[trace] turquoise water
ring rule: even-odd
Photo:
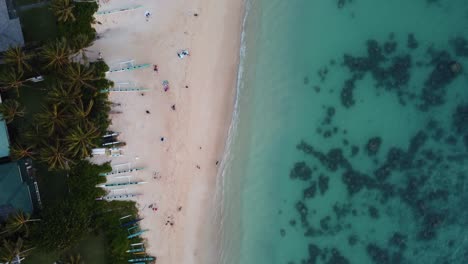
[[[222,263],[290,264],[399,263],[468,263],[468,183],[467,179],[468,139],[468,40],[468,6],[464,0],[289,0],[255,0],[249,1],[244,40],[245,47],[239,84],[238,100],[223,179],[223,242]]]

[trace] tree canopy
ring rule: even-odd
[[[129,248],[130,241],[126,237],[126,230],[121,228],[118,220],[123,213],[137,216],[137,211],[134,202],[108,202],[96,201],[96,198],[105,195],[105,190],[95,187],[106,180],[98,174],[112,169],[106,164],[101,166],[92,164],[84,159],[90,156],[91,148],[101,144],[101,136],[107,131],[110,121],[108,113],[110,109],[108,94],[100,92],[109,88],[113,83],[106,79],[106,72],[110,69],[104,61],[88,61],[87,48],[96,40],[96,33],[92,26],[94,20],[93,16],[98,7],[97,3],[83,3],[70,0],[52,0],[50,6],[57,19],[58,38],[34,44],[26,43],[25,48],[13,47],[4,53],[4,64],[0,64],[0,91],[4,100],[0,107],[0,111],[7,122],[12,142],[10,149],[11,159],[32,158],[39,168],[46,168],[39,177],[56,177],[66,175],[66,187],[63,192],[64,197],[45,203],[42,211],[35,211],[33,216],[20,212],[13,214],[5,225],[0,224],[0,262],[10,261],[16,257],[23,257],[36,247],[42,252],[59,251],[64,257],[67,250],[72,248],[88,234],[100,232],[106,236],[108,261],[113,264],[127,263],[128,255],[125,250]],[[32,77],[41,76],[45,81],[33,84]],[[68,258],[68,263],[80,263],[80,259],[74,255],[74,259]]]

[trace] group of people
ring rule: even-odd
[[[190,56],[189,52],[187,51],[189,50],[182,50],[182,51],[177,53],[178,57],[181,59],[182,59],[186,56]]]
[[[149,21],[147,20],[151,17],[151,13],[148,11],[145,12],[146,21]]]
[[[154,203],[150,205],[149,204],[148,208],[152,209],[153,212],[156,212],[158,209],[156,203]]]

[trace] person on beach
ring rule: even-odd
[[[186,56],[189,56],[190,55],[188,51],[189,50],[183,50],[179,53],[177,53],[178,57],[181,59],[182,59]]]
[[[153,67],[153,69],[157,74],[158,70],[158,65],[155,64]]]
[[[148,19],[151,15],[152,14],[148,11],[146,11],[145,14],[145,16],[148,22]]]
[[[155,179],[156,180],[161,178],[161,176],[160,174],[159,176],[157,171],[154,171],[153,174],[153,179]]]
[[[165,92],[167,92],[169,89],[169,82],[166,80],[165,79],[162,83],[164,91]]]
[[[175,111],[176,109],[175,104],[171,106],[171,109]]]

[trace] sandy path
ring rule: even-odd
[[[111,93],[111,101],[122,104],[114,109],[124,113],[113,116],[112,130],[122,132],[119,138],[127,143],[123,156],[112,159],[112,165],[131,162],[133,166],[144,166],[146,170],[132,175],[134,179],[148,181],[145,185],[129,188],[128,193],[141,193],[137,200],[143,220],[141,224],[143,229],[151,229],[144,235],[148,243],[147,252],[158,257],[158,263],[215,263],[218,250],[214,241],[217,227],[211,224],[215,209],[213,200],[218,170],[216,163],[222,156],[233,109],[238,64],[241,22],[243,14],[243,0],[174,0],[168,1],[112,0],[100,6],[100,11],[137,5],[144,6],[135,10],[95,17],[101,24],[96,25],[96,30],[101,37],[93,46],[95,56],[100,52],[110,66],[117,65],[116,62],[134,59],[136,64],[148,63],[160,66],[158,74],[149,68],[137,71],[109,74],[108,78],[116,82],[133,81],[135,85],[151,89],[142,95],[138,92],[128,93]],[[187,47],[192,55],[181,60],[176,55],[176,51]],[[170,82],[170,90],[164,93],[161,83],[164,79]],[[155,212],[147,207],[154,202],[159,209]],[[144,14],[147,9],[153,15],[146,21]],[[154,179],[154,171],[158,177]],[[175,105],[175,111],[170,108]]]

